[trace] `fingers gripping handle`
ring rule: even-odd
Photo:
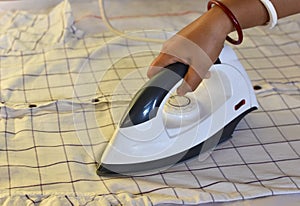
[[[182,63],[176,62],[178,63],[171,64],[157,74],[146,83],[136,94],[130,104],[121,121],[120,127],[123,128],[132,126],[140,124],[145,122],[153,118],[157,115],[158,110],[162,105],[164,101],[163,101],[168,95],[170,91],[179,81],[183,79],[183,78],[187,72],[189,66]]]

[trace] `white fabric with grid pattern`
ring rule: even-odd
[[[203,160],[199,157],[161,173],[137,177],[107,178],[97,176],[95,171],[102,152],[113,132],[116,124],[132,95],[146,80],[145,74],[147,66],[158,52],[158,47],[144,43],[137,43],[136,48],[141,50],[140,54],[131,52],[133,47],[124,41],[117,45],[105,44],[114,37],[109,33],[104,33],[82,36],[83,32],[75,28],[70,2],[64,1],[50,11],[48,15],[18,11],[5,13],[0,19],[0,80],[1,84],[0,141],[0,205],[8,205],[30,203],[45,205],[63,204],[86,205],[92,204],[105,205],[154,205],[160,203],[195,204],[199,203],[238,200],[280,194],[299,193],[300,181],[300,138],[299,134],[300,114],[299,86],[300,78],[300,54],[299,43],[300,19],[281,21],[272,32],[257,28],[245,31],[245,42],[239,47],[235,48],[241,62],[245,67],[253,83],[262,86],[257,95],[261,109],[248,115],[238,126],[231,140],[218,147]],[[124,80],[120,91],[114,89],[128,73],[140,69],[136,78]],[[127,50],[118,59],[118,53]],[[165,32],[154,34],[163,37]],[[112,63],[112,59],[119,60]]]

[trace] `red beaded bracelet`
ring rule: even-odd
[[[243,33],[240,25],[238,21],[232,12],[221,2],[217,0],[210,0],[207,6],[208,10],[212,8],[213,3],[214,4],[222,9],[228,17],[229,17],[233,24],[238,34],[238,40],[234,40],[230,37],[228,36],[227,35],[226,40],[235,45],[238,45],[242,43],[243,39]]]

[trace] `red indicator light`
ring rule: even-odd
[[[234,106],[235,111],[236,110],[240,109],[244,104],[245,106],[246,101],[247,100],[243,99],[241,101]]]

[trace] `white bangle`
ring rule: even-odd
[[[269,27],[271,29],[275,27],[277,23],[278,17],[277,18],[277,13],[271,1],[269,0],[260,0],[267,10],[269,17],[269,22],[267,24]]]

